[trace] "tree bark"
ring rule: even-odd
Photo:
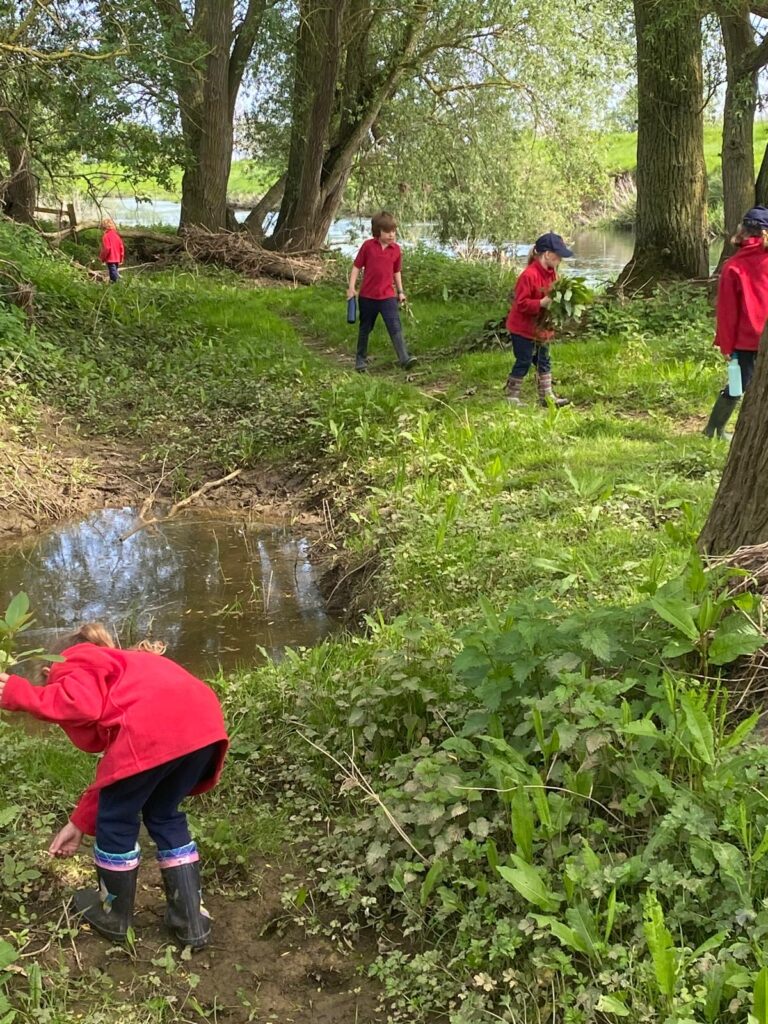
[[[655,0],[634,0],[637,47],[638,106],[637,207],[636,239],[633,257],[620,275],[618,286],[643,290],[666,278],[703,278],[709,274],[706,222],[706,173],[703,150],[703,86],[700,14],[689,4],[676,0],[673,10]]]
[[[9,167],[9,176],[6,182],[0,182],[0,207],[5,215],[20,223],[33,224],[38,191],[38,180],[31,167],[31,154],[26,142],[26,133],[23,127],[8,111],[0,110],[0,145],[6,156]]]
[[[768,356],[766,352],[767,339],[764,331],[753,378],[743,400],[740,414],[721,481],[705,526],[700,538],[700,545],[709,554],[729,553],[744,545],[758,544],[768,541],[768,417],[764,416],[768,404]]]
[[[179,56],[173,67],[174,85],[179,106],[180,119],[188,156],[182,178],[181,227],[201,226],[213,231],[226,230],[231,224],[227,209],[227,190],[232,157],[234,112],[238,93],[268,0],[251,0],[242,22],[234,27],[234,0],[196,0],[191,25],[187,21],[179,0],[155,0],[169,51]]]
[[[326,5],[325,0],[302,0],[296,51],[293,93],[293,120],[284,194],[274,234],[265,241],[270,247],[288,252],[316,249],[322,245],[339,206],[356,157],[368,138],[371,127],[407,69],[418,66],[417,45],[423,34],[430,9],[429,3],[418,4],[400,30],[400,35],[387,61],[370,61],[366,59],[377,14],[370,0],[336,0]]]
[[[243,223],[243,227],[258,240],[262,240],[265,234],[263,224],[267,214],[272,212],[278,208],[282,201],[285,188],[285,175],[283,175],[267,190],[258,203],[250,212]]]
[[[727,83],[723,117],[722,172],[724,207],[724,244],[718,267],[734,252],[735,247],[731,241],[745,211],[755,204],[755,168],[753,142],[753,130],[757,99],[757,71],[747,59],[757,50],[750,17],[749,4],[744,0],[742,10],[720,15],[720,22],[726,57]]]

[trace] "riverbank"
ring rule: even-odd
[[[127,278],[119,289],[88,282],[26,233],[1,225],[0,250],[37,287],[35,324],[2,303],[5,378],[4,430],[23,429],[30,448],[51,408],[75,421],[83,438],[106,438],[169,470],[175,496],[236,467],[254,473],[269,465],[295,477],[294,500],[316,500],[326,528],[318,549],[364,614],[364,630],[213,681],[222,696],[235,743],[223,784],[194,811],[221,944],[211,956],[240,964],[233,974],[216,976],[208,956],[187,961],[162,946],[162,933],[143,909],[135,949],[112,957],[97,939],[76,939],[97,957],[95,978],[59,911],[73,876],[57,874],[39,858],[46,840],[89,772],[89,761],[53,737],[33,741],[2,723],[5,798],[14,810],[0,819],[0,851],[13,861],[1,902],[3,940],[15,945],[25,974],[0,974],[12,1003],[96,1024],[106,1015],[148,1024],[172,1019],[247,1021],[318,1020],[307,1000],[277,1017],[262,995],[283,947],[248,945],[247,930],[230,933],[236,918],[257,923],[263,865],[278,863],[279,909],[265,926],[267,935],[295,926],[366,964],[369,978],[320,972],[320,993],[362,991],[359,1012],[349,997],[334,1019],[467,1024],[547,1018],[557,1011],[590,1024],[613,1014],[651,1020],[661,1013],[702,1014],[704,1003],[747,1006],[760,962],[743,940],[735,907],[757,914],[768,891],[766,867],[738,833],[738,807],[759,838],[768,825],[762,800],[768,753],[723,726],[708,681],[719,669],[696,639],[684,644],[670,612],[682,601],[690,617],[711,597],[720,617],[742,613],[696,562],[692,547],[719,478],[726,451],[698,433],[722,374],[711,348],[711,313],[701,292],[596,308],[583,335],[553,347],[555,386],[575,403],[563,410],[537,408],[527,384],[528,408],[512,409],[500,394],[511,357],[502,347],[476,347],[482,323],[504,312],[506,283],[499,268],[416,253],[403,269],[412,307],[404,323],[419,364],[406,376],[395,366],[380,324],[372,340],[370,374],[352,372],[353,328],[345,324],[343,287],[255,289],[229,275],[177,270]],[[643,920],[666,921],[670,944],[710,950],[676,958],[674,992],[657,981]]]

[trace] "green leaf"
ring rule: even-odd
[[[17,951],[11,944],[4,940],[0,940],[0,971],[6,968],[17,959]]]
[[[708,651],[708,658],[711,663],[718,666],[730,663],[740,657],[753,654],[766,643],[766,637],[758,630],[742,615],[737,612],[726,617],[717,628]]]
[[[534,818],[530,800],[525,789],[521,785],[514,793],[511,805],[511,816],[513,837],[520,857],[528,863],[532,861],[533,855]]]
[[[499,866],[497,870],[502,877],[513,886],[526,901],[535,905],[546,911],[552,911],[556,909],[562,898],[547,887],[538,869],[522,860],[519,856],[512,854],[510,858],[516,867]]]
[[[624,1002],[613,996],[607,995],[602,995],[599,1000],[596,1008],[599,1012],[611,1014],[621,1017],[629,1017],[630,1011]]]
[[[756,726],[760,718],[760,713],[756,712],[748,718],[743,721],[734,729],[732,733],[721,742],[721,750],[729,750],[741,744],[752,732]]]
[[[18,629],[29,616],[29,600],[26,593],[20,592],[12,599],[7,608],[5,614],[5,622],[9,631],[14,631]]]
[[[650,604],[660,617],[669,623],[676,629],[694,643],[699,642],[700,634],[693,617],[690,605],[684,599],[657,594],[650,599]]]
[[[753,1014],[758,1024],[768,1024],[768,967],[763,967],[757,976],[754,986],[753,997]]]
[[[538,924],[544,927],[548,927],[563,945],[583,954],[588,954],[588,949],[582,938],[572,929],[556,918],[546,915],[539,915],[532,915]]]
[[[695,751],[701,760],[708,765],[713,765],[715,760],[714,749],[714,738],[712,726],[704,710],[694,702],[690,695],[683,695],[680,703],[686,719],[686,725],[692,737]]]
[[[665,925],[663,911],[655,892],[647,890],[643,906],[643,924],[646,940],[653,962],[655,979],[661,994],[671,999],[674,994],[678,969],[676,953],[671,934]]]
[[[425,877],[421,887],[420,896],[420,906],[425,907],[435,886],[442,878],[444,874],[446,865],[444,861],[437,859],[431,866]]]
[[[630,722],[623,726],[619,727],[619,732],[623,734],[632,736],[655,737],[659,735],[658,730],[654,722],[650,719],[645,718]]]

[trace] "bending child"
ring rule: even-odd
[[[719,281],[716,308],[716,334],[714,342],[728,361],[735,355],[739,363],[742,379],[742,391],[745,392],[752,378],[761,337],[768,318],[768,208],[760,206],[747,211],[732,242],[738,246],[737,251],[723,264]],[[727,385],[719,394],[703,432],[706,436],[729,440],[731,435],[724,429],[739,401],[739,396],[732,396]]]
[[[396,243],[397,224],[393,216],[384,210],[372,217],[371,228],[373,237],[365,241],[355,257],[348,284],[347,299],[355,298],[358,273],[363,269],[363,279],[359,297],[359,328],[355,369],[362,373],[367,371],[368,338],[380,313],[381,314],[401,367],[408,369],[418,361],[409,354],[403,335],[398,306],[406,302],[401,273],[402,261],[401,249]]]
[[[198,850],[190,835],[186,815],[178,808],[184,797],[212,789],[220,775],[228,742],[220,703],[213,691],[174,662],[143,645],[131,650],[117,650],[105,627],[95,623],[81,627],[61,654],[64,660],[49,667],[45,686],[39,687],[18,676],[0,672],[0,710],[24,711],[41,720],[59,724],[77,748],[104,756],[98,762],[94,781],[82,794],[66,825],[55,836],[48,850],[52,856],[69,857],[77,853],[83,834],[95,835],[94,857],[99,890],[76,892],[74,902],[83,919],[101,934],[115,942],[124,941],[132,922],[140,857],[138,838],[141,817],[156,847],[167,899],[166,924],[182,944],[201,949],[208,941],[212,925],[201,900]]]
[[[541,314],[552,303],[549,294],[557,278],[557,269],[562,259],[572,257],[573,253],[565,244],[561,236],[551,232],[539,237],[529,255],[528,264],[518,278],[515,286],[514,297],[506,322],[516,360],[505,384],[504,390],[506,399],[513,404],[522,406],[521,392],[522,384],[532,365],[536,366],[539,402],[545,406],[551,401],[557,406],[569,405],[569,400],[555,396],[552,386],[551,361],[548,342],[554,337],[554,332],[541,327]]]

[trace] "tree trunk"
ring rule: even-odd
[[[766,332],[764,332],[753,378],[742,402],[742,407],[724,471],[712,508],[700,539],[700,544],[707,553],[714,554],[730,553],[741,546],[768,542],[768,417],[764,416],[768,403],[768,362]]]
[[[632,259],[619,276],[619,286],[642,290],[665,278],[702,278],[708,275],[708,249],[706,233],[706,173],[703,151],[703,87],[700,15],[686,3],[676,0],[675,10],[654,0],[634,0],[637,48],[638,108],[637,207],[636,241]]]
[[[199,0],[196,5],[195,34],[205,47],[206,54],[201,79],[194,90],[179,95],[184,135],[191,157],[183,173],[180,227],[200,226],[215,231],[227,228],[227,189],[232,156],[233,130],[230,108],[229,80],[230,46],[234,8],[233,0]]]
[[[753,144],[753,129],[757,100],[757,72],[746,63],[747,56],[756,49],[754,31],[751,24],[748,4],[744,3],[742,10],[736,13],[720,15],[720,22],[726,57],[727,81],[723,120],[722,173],[724,204],[724,243],[718,269],[735,249],[731,241],[745,211],[755,204],[755,168]]]
[[[325,239],[330,220],[323,231],[323,198],[322,176],[342,49],[343,18],[347,0],[328,3],[323,0],[303,0],[300,4],[295,60],[291,139],[284,193],[276,227],[270,241],[272,247],[286,251],[300,251],[315,248]]]
[[[263,224],[267,215],[279,207],[282,200],[285,188],[285,176],[283,175],[267,190],[258,203],[250,212],[243,223],[243,227],[258,240],[262,240],[265,234]]]
[[[30,152],[23,146],[5,145],[5,149],[10,168],[10,176],[1,193],[2,210],[5,215],[18,222],[28,224],[34,223],[37,200],[38,181],[30,167]]]

